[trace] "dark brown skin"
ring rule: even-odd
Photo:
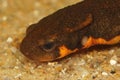
[[[103,45],[110,45],[120,43],[120,0],[86,0],[84,1],[79,3],[71,6],[69,6],[59,10],[56,12],[44,18],[37,23],[32,25],[27,29],[27,33],[20,46],[20,49],[23,54],[27,57],[37,62],[53,61],[54,60],[59,59],[77,51],[83,49],[88,48],[92,46],[100,44]]]

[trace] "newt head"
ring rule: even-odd
[[[62,58],[68,55],[77,51],[78,50],[88,48],[95,45],[110,45],[115,44],[120,42],[120,22],[119,24],[120,16],[119,18],[120,14],[119,9],[120,9],[118,5],[119,4],[119,0],[118,1],[106,0],[99,0],[99,2],[97,2],[97,0],[86,0],[83,2],[79,3],[75,5],[69,6],[65,8],[61,9],[54,13],[44,18],[37,23],[32,25],[27,29],[27,33],[20,46],[20,49],[23,54],[27,57],[37,62],[53,61],[54,60]],[[117,3],[117,5],[112,3]]]
[[[64,26],[63,24],[62,26],[58,24],[61,21],[57,20],[55,21],[57,22],[53,22],[54,18],[52,17],[51,19],[48,17],[41,20],[39,23],[31,25],[27,30],[27,32],[26,36],[23,40],[20,47],[21,52],[26,56],[31,59],[38,62],[52,61],[58,59],[62,58],[68,55],[77,51],[78,49],[77,47],[80,40],[80,36],[77,34],[83,34],[76,31],[86,26],[91,23],[92,19],[91,20],[91,15],[87,15],[87,18],[84,19],[84,21],[78,22],[71,28],[70,27],[66,27],[66,25]],[[45,21],[43,20],[45,19]],[[81,45],[80,43],[79,45]]]
[[[44,18],[37,23],[32,25],[29,27],[28,28],[26,33],[27,33],[20,46],[20,51],[27,57],[37,62],[42,62],[51,61],[62,58],[68,55],[77,51],[78,49],[77,45],[83,45],[79,43],[82,36],[84,35],[85,31],[79,31],[90,24],[91,24],[92,20],[92,14],[86,12],[86,13],[78,13],[70,10],[73,10],[72,5],[71,7],[67,7],[58,11],[55,13]],[[76,7],[74,6],[75,7],[74,10],[76,10]]]
[[[52,27],[50,28],[42,28],[42,26],[39,27],[41,27],[40,30],[37,26],[39,26],[38,24],[34,24],[34,25],[31,26],[33,27],[29,28],[28,28],[26,36],[23,40],[20,46],[20,49],[23,54],[27,57],[37,62],[42,62],[51,61],[62,58],[68,55],[69,54],[70,54],[77,51],[77,49],[69,49],[71,48],[67,46],[71,45],[72,47],[71,41],[72,35],[71,35],[67,33],[64,32],[66,31],[60,31],[63,29],[59,30],[55,30],[54,26],[52,29]],[[32,26],[36,26],[35,28],[35,29],[32,30],[30,29],[34,27]],[[37,28],[39,29],[36,29]]]

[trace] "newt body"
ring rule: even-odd
[[[37,23],[34,24],[30,26],[27,30],[27,31],[26,35],[21,44],[20,47],[21,52],[26,56],[31,59],[38,62],[51,61],[58,59],[59,59],[77,51],[83,49],[88,48],[95,45],[110,45],[120,43],[120,0],[86,0],[84,1],[71,6],[69,6],[59,10],[56,12],[44,18]]]

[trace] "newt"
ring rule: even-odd
[[[36,23],[33,24],[29,26],[26,32],[26,36],[25,37],[21,43],[20,48],[21,52],[27,57],[32,60],[40,63],[41,62],[53,61],[59,59],[60,59],[70,54],[74,53],[83,49],[86,49],[92,46],[99,45],[111,45],[120,43],[120,0],[86,0],[81,2],[80,2],[70,6],[66,7],[55,12],[45,17]]]

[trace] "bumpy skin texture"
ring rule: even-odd
[[[99,38],[106,40],[105,44],[109,45],[111,43],[110,42],[108,43],[106,42],[111,40],[111,42],[113,43],[119,43],[119,41],[113,40],[112,39],[116,37],[116,36],[120,36],[120,0],[86,0],[84,1],[71,6],[69,6],[59,10],[56,12],[44,18],[37,23],[32,25],[27,29],[27,33],[20,46],[20,49],[23,54],[29,58],[37,62],[50,61],[58,59],[63,57],[71,53],[77,51],[74,49],[82,49],[85,45],[84,46],[81,42],[83,38],[83,37],[87,36],[88,38],[91,37],[96,39]],[[90,44],[89,47],[93,45],[91,44]],[[93,43],[95,44],[95,43],[97,40]],[[117,41],[115,42],[112,41]],[[68,50],[68,54],[67,52]]]

